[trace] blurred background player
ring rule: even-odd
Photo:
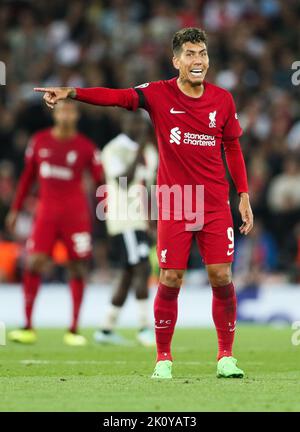
[[[137,339],[143,346],[151,346],[155,345],[154,333],[149,322],[149,286],[150,266],[149,259],[150,247],[149,226],[145,209],[137,213],[135,217],[128,217],[127,211],[133,203],[134,198],[123,185],[118,182],[121,177],[126,178],[128,188],[140,185],[149,186],[153,183],[155,179],[158,157],[157,152],[149,139],[149,126],[139,113],[134,114],[125,112],[121,116],[121,128],[122,132],[106,145],[101,155],[106,181],[109,188],[106,202],[108,210],[106,220],[108,233],[111,237],[111,246],[113,255],[119,263],[122,269],[120,279],[112,298],[101,328],[94,333],[94,340],[99,343],[126,344],[130,343],[115,331],[115,327],[123,306],[128,296],[130,288],[134,288],[138,310],[139,330],[137,334]]]
[[[84,171],[88,169],[97,185],[101,181],[103,172],[99,152],[87,137],[78,132],[77,127],[79,112],[74,102],[67,100],[58,104],[53,112],[54,126],[37,132],[33,135],[26,151],[25,162],[25,167],[20,179],[13,204],[6,220],[8,228],[13,231],[20,211],[25,198],[35,180],[39,183],[39,203],[33,226],[31,235],[27,242],[27,258],[23,278],[24,306],[26,319],[24,328],[9,332],[10,340],[22,343],[34,343],[38,339],[32,324],[33,308],[41,281],[41,276],[48,261],[52,254],[53,248],[57,240],[61,240],[64,244],[68,253],[68,264],[69,282],[73,304],[72,313],[72,322],[68,331],[64,336],[64,342],[69,345],[86,345],[85,337],[77,333],[79,314],[84,292],[84,281],[88,261],[91,255],[91,217],[87,199],[82,183]]]

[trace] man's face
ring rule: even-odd
[[[187,42],[182,45],[180,52],[173,57],[173,64],[176,69],[179,70],[179,76],[182,81],[190,83],[190,85],[195,86],[201,85],[204,79],[208,69],[209,65],[209,60],[207,50],[205,43],[201,42],[197,43]]]
[[[121,127],[123,132],[128,135],[134,140],[140,140],[142,136],[144,136],[147,132],[147,124],[143,118],[141,117],[140,113],[136,113],[128,112],[124,111],[123,113],[122,111],[121,123]]]
[[[54,113],[53,111],[53,116],[55,123],[55,125],[70,128],[75,128],[79,117],[78,109],[75,103],[67,101],[69,102],[60,101],[55,106]]]

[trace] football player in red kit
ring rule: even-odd
[[[240,198],[239,210],[242,218],[241,233],[247,236],[253,225],[253,216],[249,200],[246,169],[238,138],[242,133],[231,93],[204,80],[209,64],[206,33],[197,28],[187,28],[176,32],[173,38],[173,65],[179,72],[179,76],[173,79],[143,84],[135,88],[123,89],[91,88],[39,88],[35,90],[44,92],[44,101],[51,108],[61,99],[70,98],[97,105],[119,106],[131,110],[143,108],[148,111],[155,129],[159,149],[158,190],[176,188],[178,194],[173,201],[173,207],[169,206],[170,200],[164,199],[163,194],[157,193],[159,210],[157,251],[161,269],[159,284],[154,303],[154,308],[157,354],[156,365],[152,377],[164,379],[172,378],[171,342],[177,318],[177,300],[186,267],[192,239],[195,235],[207,271],[213,294],[212,313],[218,337],[217,376],[222,377],[243,377],[244,373],[238,366],[232,352],[236,321],[236,297],[231,272],[234,248],[233,223],[228,199],[229,189],[221,151],[223,145],[228,168]],[[178,210],[182,201],[187,202],[189,211],[178,218]]]
[[[71,99],[58,103],[53,113],[54,124],[52,128],[39,131],[32,136],[25,155],[25,167],[20,179],[13,204],[7,218],[7,224],[10,229],[14,229],[18,215],[29,189],[35,180],[39,183],[39,201],[31,235],[26,243],[27,256],[23,280],[23,284],[26,322],[24,328],[10,332],[9,338],[14,341],[24,343],[32,343],[36,341],[37,337],[32,325],[32,314],[34,304],[40,284],[44,266],[51,255],[56,240],[62,240],[68,252],[68,263],[69,281],[73,305],[73,311],[72,322],[68,332],[64,335],[64,342],[69,345],[86,345],[86,339],[81,335],[77,333],[80,308],[82,302],[87,262],[91,255],[91,217],[87,199],[82,183],[82,177],[85,170],[89,171],[97,185],[102,181],[103,172],[99,152],[94,145],[88,138],[77,131],[77,124],[79,116],[78,107]]]

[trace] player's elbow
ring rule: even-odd
[[[230,139],[224,140],[223,145],[225,153],[228,153],[241,152],[241,148],[240,143],[238,138],[233,138],[235,139],[228,140]]]

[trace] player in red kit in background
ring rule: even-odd
[[[58,101],[69,97],[85,102],[105,106],[118,106],[132,110],[143,108],[148,111],[154,126],[159,150],[159,164],[157,180],[158,188],[178,186],[180,191],[189,185],[193,188],[192,198],[187,200],[192,207],[192,213],[198,217],[193,230],[187,227],[191,215],[184,215],[179,219],[175,208],[170,208],[158,193],[158,207],[159,211],[157,252],[161,270],[158,289],[154,303],[155,326],[157,350],[156,366],[152,378],[172,379],[172,366],[171,343],[177,318],[177,301],[190,250],[192,238],[196,237],[199,249],[206,267],[213,294],[212,313],[218,336],[217,377],[244,377],[244,372],[238,368],[232,352],[236,320],[236,297],[231,275],[231,266],[234,250],[233,225],[228,197],[229,189],[220,147],[224,148],[228,168],[240,198],[239,210],[242,217],[241,234],[247,235],[253,226],[253,217],[249,199],[246,170],[239,142],[239,138],[242,132],[239,124],[233,99],[229,92],[206,81],[205,78],[209,65],[206,33],[197,28],[187,28],[176,32],[173,38],[173,65],[179,72],[179,76],[169,80],[142,84],[136,88],[122,89],[92,88],[38,88],[37,91],[45,92],[44,99],[47,105],[53,108]],[[193,213],[197,209],[198,189],[204,191],[204,200],[199,212]],[[174,202],[174,206],[182,201],[180,196]],[[203,220],[198,219],[202,214]]]
[[[62,240],[68,253],[68,260],[69,283],[71,291],[73,306],[72,322],[68,332],[64,335],[64,342],[69,345],[85,345],[87,341],[84,336],[78,334],[78,319],[84,291],[84,280],[86,273],[88,261],[91,255],[91,217],[87,199],[82,183],[82,178],[84,171],[89,170],[97,186],[102,180],[103,172],[100,157],[100,153],[89,139],[77,131],[77,124],[79,116],[78,107],[71,99],[58,103],[53,113],[54,127],[36,132],[32,137],[25,154],[25,167],[18,186],[12,208],[7,217],[8,228],[13,231],[15,226],[19,211],[30,188],[35,180],[39,185],[39,202],[31,235],[27,242],[27,256],[23,280],[24,301],[26,322],[24,328],[10,332],[9,338],[14,341],[22,343],[34,343],[37,337],[32,325],[32,312],[40,284],[44,266],[51,256],[53,247],[57,240]]]

